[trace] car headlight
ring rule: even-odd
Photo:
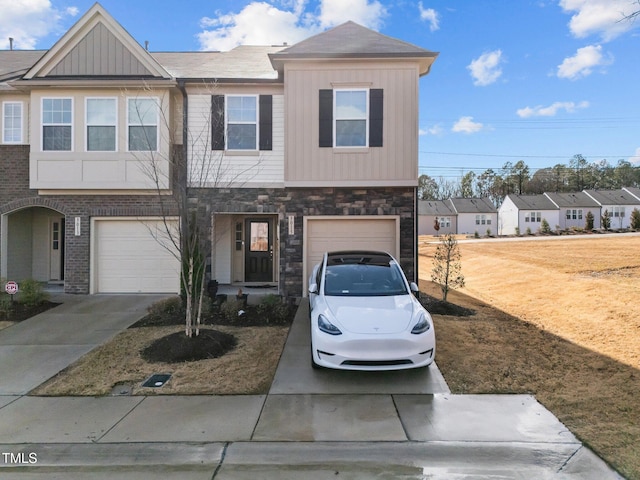
[[[429,330],[431,327],[430,321],[424,311],[420,313],[419,321],[415,325],[411,331],[412,334],[421,334]]]
[[[323,315],[318,315],[318,328],[323,332],[332,335],[341,335],[342,333],[338,328],[326,319]]]

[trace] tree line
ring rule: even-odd
[[[515,163],[507,162],[499,170],[488,169],[478,175],[472,171],[465,173],[456,179],[448,179],[443,177],[435,178],[428,175],[419,176],[418,197],[423,200],[445,200],[452,197],[471,198],[487,197],[498,207],[507,194],[527,195],[548,192],[573,192],[585,190],[613,190],[625,187],[640,187],[640,168],[625,160],[619,160],[616,165],[612,165],[606,160],[590,163],[580,154],[573,157],[568,164],[558,164],[552,167],[538,169],[532,174],[530,169],[524,161],[520,160]]]

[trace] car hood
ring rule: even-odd
[[[339,328],[352,333],[365,334],[386,334],[399,333],[407,330],[413,316],[414,307],[411,295],[369,297],[337,296],[328,296],[324,298],[333,318],[339,324]]]

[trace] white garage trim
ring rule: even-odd
[[[361,249],[386,251],[398,259],[400,251],[400,216],[396,215],[368,216],[307,216],[303,218],[303,296],[307,297],[307,281],[314,264],[319,261],[318,256],[325,251],[350,250]],[[323,237],[317,237],[317,231],[321,227],[323,231]]]
[[[179,293],[180,285],[180,263],[177,252],[166,232],[163,217],[96,217],[91,219],[90,272],[90,293]],[[178,219],[173,217],[165,219],[177,232],[173,236],[177,242]]]

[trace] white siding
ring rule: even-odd
[[[499,209],[498,214],[499,227],[498,232],[501,235],[516,235],[516,229],[519,225],[519,211],[517,207],[507,195],[504,200]]]
[[[211,103],[211,93],[206,94],[189,94],[189,120],[187,146],[189,153],[189,163],[191,184],[195,186],[235,187],[282,186],[284,182],[284,99],[283,95],[273,95],[273,125],[272,150],[256,152],[250,155],[243,155],[233,152],[211,151],[211,121],[210,117]]]

